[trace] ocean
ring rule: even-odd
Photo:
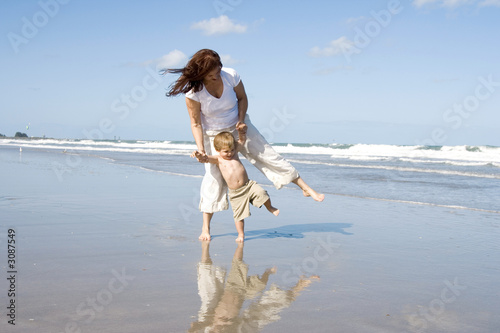
[[[273,144],[274,148],[295,166],[305,181],[319,192],[329,195],[357,197],[365,199],[402,202],[413,205],[425,205],[445,207],[456,210],[469,210],[500,213],[500,147],[486,146],[408,146],[361,144],[308,144],[281,143]],[[196,147],[194,142],[176,141],[106,140],[13,139],[0,139],[0,150],[18,150],[21,157],[34,152],[52,154],[66,154],[65,163],[53,161],[54,178],[64,182],[64,176],[76,169],[82,156],[104,159],[112,163],[135,167],[154,172],[161,172],[186,177],[203,177],[204,167],[188,156]],[[268,180],[244,160],[251,178],[264,185],[271,185]],[[334,199],[326,198],[329,204],[335,204]],[[293,184],[288,187],[296,188]]]

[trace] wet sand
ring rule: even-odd
[[[66,154],[25,149],[22,154],[12,149],[1,149],[0,154],[2,192],[0,196],[0,233],[2,278],[0,284],[2,316],[0,332],[202,332],[209,327],[222,331],[275,332],[498,332],[500,300],[500,215],[493,213],[328,195],[323,203],[313,202],[291,187],[277,191],[267,186],[274,205],[280,209],[280,217],[252,207],[252,216],[246,220],[246,240],[243,246],[235,244],[236,232],[230,211],[216,214],[212,223],[213,240],[209,243],[198,242],[202,216],[196,209],[201,178],[176,176],[113,163],[92,157],[68,158]],[[15,327],[8,323],[8,292],[7,242],[9,228],[16,231]]]

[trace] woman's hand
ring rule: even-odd
[[[247,132],[247,128],[248,128],[246,124],[243,122],[239,121],[236,125],[236,130],[237,128],[238,132],[241,132],[245,134]]]
[[[238,144],[242,146],[245,144],[247,138],[246,136],[247,128],[248,128],[246,124],[242,122],[238,122],[236,125],[236,128],[238,132]]]

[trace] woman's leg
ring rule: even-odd
[[[325,194],[320,194],[318,193],[314,190],[299,176],[298,178],[293,181],[293,183],[300,187],[302,189],[304,197],[311,197],[315,200],[319,202],[323,201],[325,196],[323,195]]]
[[[202,181],[200,192],[200,203],[199,208],[202,213],[203,211],[203,219],[202,232],[199,238],[201,240],[211,240],[210,231],[210,223],[214,213],[220,211],[228,209],[227,192],[227,186],[217,166],[209,163],[205,163],[205,175]],[[213,142],[213,138],[206,135],[204,136],[205,150],[208,155],[212,155],[214,151]]]
[[[253,125],[247,115],[247,117],[245,121],[247,126],[247,139],[243,147],[240,151],[244,157],[268,178],[274,185],[278,189],[291,182],[295,179],[299,177],[297,170],[286,160],[280,155],[273,148]]]
[[[199,235],[199,240],[205,241],[209,241],[211,240],[210,231],[210,223],[213,216],[213,213],[208,213],[204,212],[203,215],[203,221],[202,232],[200,236]]]
[[[275,186],[278,189],[287,184],[293,182],[303,190],[304,196],[311,197],[315,200],[320,202],[324,200],[324,195],[318,193],[309,186],[299,175],[297,171],[291,164],[275,151],[272,147],[253,125],[247,115],[246,121],[247,127],[247,140],[241,152],[247,160],[262,172]]]

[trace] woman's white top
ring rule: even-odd
[[[217,98],[210,94],[205,87],[198,92],[194,93],[192,90],[186,93],[186,97],[197,102],[201,103],[201,119],[203,128],[205,131],[210,130],[219,130],[228,128],[234,126],[238,121],[238,100],[234,88],[240,83],[240,76],[234,69],[228,68],[222,68],[221,72],[221,76],[223,83],[223,92],[220,98]]]

